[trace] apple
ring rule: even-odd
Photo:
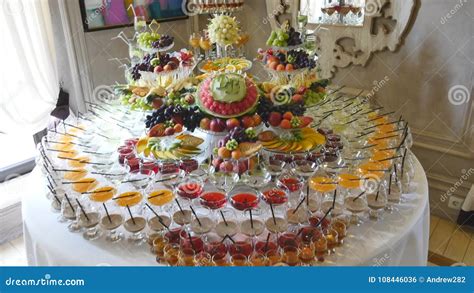
[[[255,126],[254,123],[255,125],[254,119],[250,116],[246,116],[242,118],[242,126],[245,128],[249,128]]]
[[[302,103],[304,102],[304,98],[303,95],[299,94],[296,94],[292,96],[292,101],[295,103]]]
[[[210,124],[210,130],[216,132],[222,132],[225,130],[226,126],[224,120],[217,118],[213,118]]]
[[[247,171],[247,167],[246,160],[240,160],[242,161],[238,161],[238,163],[233,166],[233,171],[239,174],[239,175],[242,174]]]
[[[208,118],[203,118],[200,122],[200,128],[205,130],[209,130],[210,128],[211,120]]]
[[[161,65],[159,65],[154,68],[154,73],[159,73],[165,70],[164,69]]]
[[[280,125],[282,119],[282,115],[278,112],[271,112],[269,116],[268,121],[270,125],[276,127]]]
[[[184,123],[183,118],[179,115],[174,115],[172,116],[172,120],[175,124],[179,124],[183,125]]]
[[[303,86],[300,86],[296,92],[297,93],[295,94],[304,95],[307,90],[307,88]]]
[[[234,169],[234,167],[231,161],[226,161],[222,162],[219,166],[219,170],[222,172],[232,172]]]
[[[222,158],[214,158],[212,161],[212,166],[217,169],[219,169],[220,164],[224,161],[223,160]]]
[[[169,127],[165,129],[165,136],[170,136],[174,134],[175,132],[175,131],[173,127]]]
[[[236,127],[239,127],[240,125],[240,123],[238,119],[234,118],[229,118],[231,119],[227,119],[226,124],[227,131],[228,130],[230,130]]]
[[[163,100],[159,98],[155,98],[152,102],[152,107],[155,109],[159,109],[163,104]]]

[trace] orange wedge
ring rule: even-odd
[[[174,199],[174,195],[172,191],[170,190],[157,190],[152,192],[148,195],[149,199],[148,200],[150,204],[157,206],[161,206],[165,205],[170,202]]]
[[[98,181],[96,179],[92,178],[84,178],[77,181],[77,182],[72,185],[73,190],[79,193],[87,192],[91,190],[97,186],[98,185]]]
[[[94,190],[91,192],[94,192],[89,195],[90,200],[97,202],[105,202],[111,199],[116,194],[117,190],[113,187],[109,186],[104,186],[106,187],[101,187]]]
[[[312,178],[311,178],[309,183],[311,188],[316,191],[321,192],[321,193],[334,191],[338,185],[331,183],[335,181],[334,180],[328,177],[314,177]]]
[[[344,173],[346,174],[341,174],[338,176],[339,182],[340,185],[345,188],[349,189],[353,189],[358,188],[361,186],[360,183],[360,179],[358,176],[351,174]]]
[[[74,160],[70,160],[68,164],[69,164],[70,167],[77,168],[82,168],[86,166],[89,161],[90,163],[90,158],[88,157],[76,157],[78,158],[74,158]]]
[[[120,206],[124,207],[129,206],[133,206],[141,202],[142,198],[142,194],[140,192],[134,191],[129,191],[131,192],[127,192],[123,193],[116,197],[116,203]]]
[[[85,177],[88,173],[89,172],[85,169],[79,169],[72,171],[64,172],[64,179],[71,181],[76,181],[81,179]]]

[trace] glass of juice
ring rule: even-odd
[[[118,229],[122,225],[124,221],[124,217],[122,208],[111,204],[102,203],[104,210],[101,217],[100,222],[100,227],[107,232],[106,238],[105,236],[106,241],[114,243],[121,241],[123,238],[123,233],[119,232]]]
[[[199,178],[190,177],[190,178],[185,179],[179,183],[178,184],[175,192],[178,196],[192,200],[199,198],[202,195],[203,191],[203,185],[204,185],[201,179]]]
[[[240,211],[244,211],[250,209],[256,208],[259,203],[259,199],[258,194],[256,190],[245,186],[240,186],[233,189],[229,194],[229,200],[232,206],[236,209]]]

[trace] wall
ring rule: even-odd
[[[380,81],[387,76],[390,80],[377,92],[377,97],[383,105],[402,114],[408,120],[414,133],[415,146],[414,151],[420,160],[428,175],[430,186],[430,198],[432,211],[441,216],[454,219],[459,211],[446,207],[449,199],[444,197],[447,191],[462,181],[462,186],[454,189],[453,194],[461,198],[465,197],[474,180],[474,175],[468,176],[467,181],[460,176],[471,174],[468,170],[474,167],[474,121],[472,116],[474,112],[473,100],[466,101],[468,96],[472,96],[474,69],[473,30],[474,2],[461,0],[420,0],[417,17],[401,48],[396,53],[386,52],[377,53],[365,69],[359,66],[338,70],[334,82],[360,88],[372,89],[375,81]],[[450,101],[449,91],[456,86],[463,86],[466,92],[465,101],[459,105]],[[448,13],[450,18],[444,18]]]

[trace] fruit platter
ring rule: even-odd
[[[252,66],[252,62],[246,59],[242,58],[236,58],[224,57],[226,58],[221,58],[213,60],[207,60],[202,62],[198,67],[201,72],[206,73],[217,71],[244,72],[249,70]]]
[[[303,45],[303,41],[301,37],[301,33],[295,30],[295,28],[291,27],[289,21],[285,21],[282,25],[280,29],[273,30],[270,35],[266,42],[266,45],[278,50],[279,49],[287,49],[285,50],[295,49]]]
[[[148,27],[149,30],[140,33],[136,35],[138,45],[141,50],[149,54],[170,51],[174,46],[174,37],[166,34],[159,34],[158,31],[161,25],[155,20],[153,20]]]
[[[199,147],[204,141],[200,138],[187,134],[172,135],[175,132],[179,133],[177,127],[171,128],[165,128],[165,126],[157,125],[150,130],[149,136],[144,137],[139,139],[136,146],[137,153],[142,154],[146,157],[152,156],[158,160],[177,160],[194,157],[203,152]],[[172,132],[168,130],[173,129]]]

